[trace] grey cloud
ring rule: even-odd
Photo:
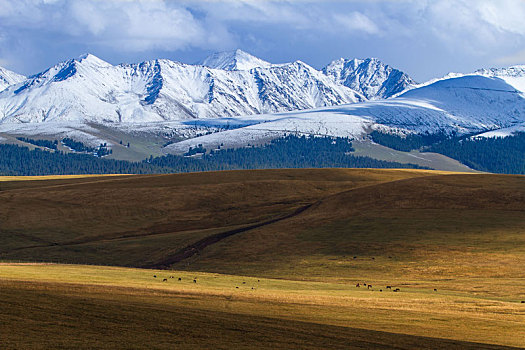
[[[246,50],[280,60],[301,59],[314,65],[339,56],[377,56],[398,64],[404,62],[409,70],[422,73],[423,63],[437,74],[447,65],[454,65],[450,69],[464,68],[480,64],[503,62],[505,57],[516,59],[522,56],[514,54],[525,46],[525,1],[520,0],[356,0],[352,1],[218,0],[180,0],[176,1],[158,0],[127,1],[123,0],[0,0],[0,62],[27,71],[87,51],[101,52],[107,60],[127,58],[148,57],[157,54],[190,57],[190,61],[196,61],[202,57],[191,57],[204,52],[240,47]]]

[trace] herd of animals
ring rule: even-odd
[[[356,288],[360,288],[361,286],[365,287],[369,290],[373,290],[373,286],[371,284],[363,283],[362,284],[358,282],[355,286]],[[401,292],[400,288],[398,288],[392,289],[392,286],[387,285],[384,290],[390,290],[393,292]],[[174,279],[176,277],[172,276],[167,277],[169,278],[163,278],[161,282],[166,282],[170,279]],[[193,278],[193,283],[197,283],[197,277]],[[178,281],[182,281],[182,277],[178,277]],[[437,291],[436,287],[432,290],[437,293]],[[157,278],[157,275],[153,275],[153,278]],[[383,289],[379,289],[379,292],[383,292]],[[239,289],[239,285],[234,288]],[[250,288],[253,290],[256,288],[252,287]],[[521,303],[525,303],[525,299],[524,301],[521,301]],[[246,282],[242,282],[242,284],[246,284]],[[258,283],[261,280],[257,280]]]
[[[168,280],[168,278],[164,278],[163,277],[162,282],[167,282]],[[197,283],[197,278],[196,276],[193,280],[193,283]],[[169,276],[169,279],[174,279],[174,276]],[[182,278],[180,277],[178,277],[178,281],[182,281]],[[157,275],[153,275],[153,278],[157,278]],[[242,282],[242,284],[246,284],[246,282]],[[236,290],[237,289],[240,287],[236,286]],[[260,280],[257,280],[257,282],[260,282]],[[255,289],[253,286],[251,289]]]
[[[392,289],[392,286],[386,286],[386,289],[388,289],[394,292],[399,292],[402,291],[398,288]],[[363,286],[373,290],[373,286],[371,284],[363,283],[362,283]],[[361,283],[358,282],[355,287],[359,288],[361,287]],[[193,278],[193,283],[197,283],[197,277]],[[167,282],[168,278],[164,278],[163,277],[162,282]],[[174,279],[175,277],[173,276],[169,276],[169,280],[170,279]],[[182,277],[178,277],[178,281],[182,281]],[[437,289],[434,288],[433,291],[437,293]],[[157,275],[153,275],[153,278],[157,278]],[[383,292],[383,289],[379,289],[379,292]],[[246,282],[242,282],[242,284],[246,284]],[[236,286],[236,290],[240,287]],[[257,280],[258,283],[261,280]],[[250,289],[254,289],[253,287]]]

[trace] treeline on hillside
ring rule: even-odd
[[[445,133],[427,134],[412,134],[405,137],[393,134],[385,134],[375,131],[370,134],[373,141],[385,146],[402,151],[409,151],[415,149],[427,152],[433,152],[442,154],[457,160],[473,169],[496,173],[525,174],[525,133],[519,133],[503,138],[499,137],[493,138],[471,138],[471,135],[465,135],[461,136],[451,135],[447,136]]]
[[[51,152],[39,149],[31,150],[25,147],[7,145],[0,145],[0,175],[51,175],[74,174],[100,174],[123,173],[134,173],[138,174],[164,172],[168,172],[168,170],[159,169],[145,162],[131,162],[98,158],[88,154],[82,154],[64,153],[59,151]]]
[[[112,154],[112,149],[108,148],[106,143],[100,144],[97,148],[88,146],[81,142],[76,141],[70,138],[62,138],[62,143],[73,151],[83,153],[90,153],[97,157],[102,157],[107,155]]]
[[[430,146],[426,150],[430,152],[436,152],[453,158],[476,170],[498,173],[521,174],[525,174],[525,133],[517,133],[512,136],[505,137],[465,139],[460,140],[453,138],[445,140]]]
[[[36,149],[31,151],[27,148],[13,145],[0,145],[0,175],[37,175],[134,173],[138,174],[155,173],[190,172],[220,170],[278,168],[308,168],[339,167],[394,168],[421,168],[416,165],[376,160],[368,157],[357,157],[350,154],[353,150],[351,143],[347,138],[321,138],[288,136],[284,138],[275,140],[264,146],[214,151],[199,158],[170,155],[155,158],[151,157],[145,161],[137,162],[97,158],[90,155],[65,153],[59,151],[53,152]]]
[[[58,141],[56,140],[53,141],[40,139],[38,140],[22,137],[17,137],[18,140],[35,145],[41,147],[45,147],[47,148],[56,150],[57,149]]]
[[[199,166],[205,166],[207,170],[250,169],[277,168],[323,168],[332,167],[365,168],[422,168],[414,164],[405,164],[378,160],[371,158],[350,155],[354,150],[350,141],[345,138],[315,137],[299,137],[290,135],[283,138],[273,140],[269,144],[259,147],[251,147],[236,149],[224,149],[205,154],[200,159]],[[149,159],[150,164],[176,169],[187,159],[179,156],[167,155],[167,156]]]
[[[370,135],[370,138],[375,142],[381,145],[397,150],[407,152],[414,150],[421,149],[422,147],[429,146],[433,144],[449,138],[450,136],[442,132],[431,134],[427,132],[422,134],[410,134],[403,136],[394,134],[382,133],[374,130]]]
[[[93,147],[88,146],[81,142],[75,140],[68,137],[62,139],[62,143],[66,146],[70,148],[72,150],[76,152],[83,152],[90,153],[95,152],[95,148]]]

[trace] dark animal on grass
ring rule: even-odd
[[[401,289],[397,288],[393,291],[395,292],[399,292],[400,290]]]
[[[242,282],[242,284],[246,284],[246,282]]]
[[[366,287],[368,285],[365,283],[362,284]]]
[[[152,277],[156,278],[158,276],[155,275]]]
[[[357,282],[356,287],[360,287],[360,283],[358,283]]]
[[[382,292],[382,289],[378,290],[381,292]]]
[[[178,280],[179,281],[183,280],[179,277]]]
[[[174,277],[175,276],[170,276],[170,279],[173,279]]]
[[[369,284],[367,287],[369,289],[373,288],[373,286]]]
[[[197,283],[196,279],[194,279],[193,282],[196,283]]]
[[[393,287],[389,286],[386,286],[386,289],[391,289]]]
[[[167,282],[167,279],[165,278],[164,277],[163,282]]]
[[[434,288],[434,291],[437,292],[437,289]]]

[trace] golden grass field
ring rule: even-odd
[[[6,348],[400,348],[485,348],[525,347],[525,262],[525,177],[519,176],[402,170],[340,169],[279,170],[216,172],[194,174],[64,178],[37,180],[0,179],[0,263],[1,337]],[[356,287],[356,283],[374,285],[371,289]],[[385,289],[388,284],[400,292]]]

